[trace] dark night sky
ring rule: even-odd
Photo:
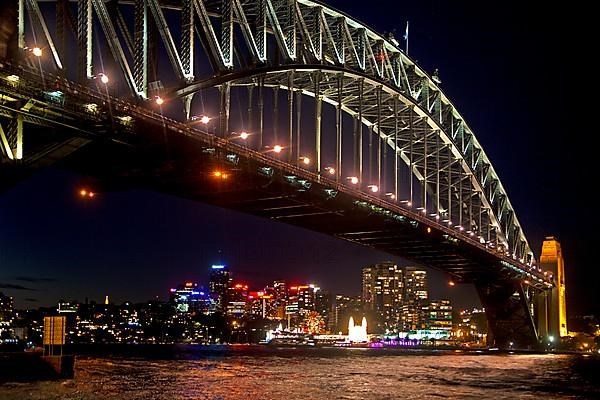
[[[396,29],[400,38],[406,19],[410,20],[410,55],[429,71],[439,68],[443,88],[475,132],[501,178],[534,250],[539,255],[543,236],[553,234],[561,240],[566,259],[569,312],[598,312],[600,296],[595,288],[600,275],[592,257],[596,237],[592,226],[597,220],[588,189],[596,180],[592,172],[592,148],[588,139],[597,133],[590,115],[595,103],[588,101],[598,74],[586,63],[591,47],[590,9],[543,3],[544,8],[515,1],[409,1],[401,2],[332,0],[328,2],[381,32]],[[60,298],[101,300],[106,293],[116,302],[127,300],[140,301],[156,296],[166,297],[169,287],[189,278],[205,283],[209,265],[219,260],[217,249],[223,249],[222,261],[228,264],[238,278],[260,286],[275,278],[314,282],[333,292],[358,293],[362,265],[388,259],[387,255],[308,231],[156,193],[137,191],[104,194],[92,202],[82,203],[73,195],[79,177],[69,172],[49,168],[0,196],[0,291],[16,296],[18,306],[36,307],[55,303]],[[449,296],[463,306],[474,299],[472,287],[445,288],[443,274],[433,272],[431,282],[433,296]]]

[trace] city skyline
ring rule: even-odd
[[[390,257],[316,234],[208,206],[145,191],[102,193],[91,203],[83,205],[75,195],[80,178],[72,173],[53,169],[40,173],[0,196],[0,265],[0,289],[22,299],[37,299],[28,304],[44,304],[58,292],[68,289],[78,298],[87,291],[100,298],[111,284],[117,299],[132,290],[140,292],[138,298],[151,297],[163,287],[174,283],[173,269],[192,275],[198,267],[215,261],[214,249],[221,248],[239,269],[270,275],[287,258],[286,267],[291,277],[310,267],[311,280],[321,280],[352,288],[353,283],[344,280],[347,271],[358,272],[361,267]],[[568,309],[578,312],[592,311],[598,303],[598,293],[592,288],[599,272],[585,269],[593,262],[591,225],[578,223],[571,215],[592,215],[593,211],[578,190],[568,190],[583,185],[583,174],[572,175],[564,165],[586,167],[588,149],[560,142],[566,132],[584,131],[562,114],[547,119],[547,110],[553,109],[552,96],[569,98],[565,75],[551,60],[556,47],[570,51],[563,36],[554,41],[541,40],[546,36],[556,35],[557,25],[539,19],[533,6],[520,7],[520,15],[508,15],[510,7],[498,7],[496,15],[485,13],[473,2],[454,8],[441,4],[407,5],[406,18],[411,21],[411,55],[430,71],[439,68],[443,89],[456,101],[483,143],[513,200],[535,252],[539,257],[543,236],[556,235],[563,245],[566,261]],[[377,7],[366,11],[361,4],[332,1],[332,5],[357,16],[380,31],[401,30],[405,27],[395,16],[378,14]],[[451,295],[470,302],[474,297],[472,288],[461,286],[451,290]],[[528,74],[522,74],[511,62],[512,58],[524,62]],[[446,279],[440,274],[433,280],[443,291]],[[314,252],[321,260],[311,265],[308,253]],[[137,280],[141,283],[131,290],[125,282]],[[513,142],[522,144],[522,151],[514,151]],[[83,289],[92,282],[104,287]],[[56,249],[66,244],[69,250],[59,253]],[[474,61],[470,54],[486,55]],[[566,33],[576,38],[578,31]]]

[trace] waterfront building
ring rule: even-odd
[[[400,319],[400,314],[399,310],[402,303],[403,287],[403,271],[394,262],[384,262],[369,266],[364,267],[362,271],[362,298],[366,311],[371,311],[375,318],[374,324],[375,332],[394,331],[398,330]]]
[[[232,276],[225,265],[212,265],[209,281],[209,293],[213,302],[213,311],[225,312],[228,304],[227,295],[232,282]]]
[[[468,343],[472,343],[476,345],[485,345],[486,342],[488,326],[484,308],[474,308],[472,309],[460,310],[456,315],[457,317],[453,319],[453,337],[458,341]]]
[[[452,330],[452,308],[450,300],[429,300],[425,306],[423,306],[423,313],[425,317],[426,330],[437,331],[446,331],[449,337]]]
[[[428,298],[427,271],[419,267],[407,266],[404,270],[403,295],[402,300],[401,311],[402,329],[405,331],[424,329],[426,324],[423,308]]]

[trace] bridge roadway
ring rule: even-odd
[[[488,314],[497,346],[507,346],[509,341],[528,346],[537,344],[535,324],[527,311],[536,294],[553,286],[551,279],[536,268],[528,266],[469,236],[401,204],[388,201],[283,161],[269,153],[260,152],[169,118],[138,104],[113,97],[47,73],[16,69],[5,63],[0,69],[0,112],[4,116],[22,115],[28,129],[52,131],[57,142],[40,146],[41,152],[18,164],[4,165],[0,174],[1,181],[57,161],[59,165],[96,177],[100,189],[111,190],[134,187],[144,187],[310,229],[392,254],[448,273],[456,283],[474,283]],[[107,118],[108,114],[89,110],[89,104],[98,104],[117,118]],[[5,77],[16,74],[20,77],[18,84],[8,82]],[[213,175],[217,170],[227,175],[227,179],[218,178]],[[60,93],[60,98],[54,99],[48,93]]]

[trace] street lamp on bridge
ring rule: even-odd
[[[40,58],[38,57],[42,57],[43,53],[43,49],[38,46],[33,46],[35,47],[25,47],[23,48],[24,50],[29,52],[34,56]]]
[[[110,80],[108,76],[104,73],[99,73],[90,77],[95,80],[97,79],[104,84],[108,84]]]

